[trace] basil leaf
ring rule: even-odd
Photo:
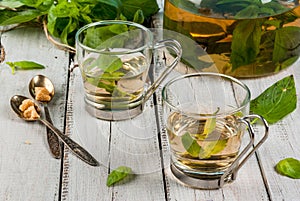
[[[93,17],[94,18],[100,20],[115,19],[118,15],[120,3],[119,1],[111,0],[99,0],[99,1],[91,10],[91,14]]]
[[[133,21],[134,15],[140,8],[142,10],[145,18],[147,18],[151,16],[153,14],[157,12],[158,12],[159,8],[157,3],[156,0],[121,0],[122,4],[121,8],[120,8],[123,15],[128,19]]]
[[[298,53],[300,49],[296,48],[300,45],[300,27],[288,26],[290,27],[283,27],[277,30],[276,31],[275,41],[273,53],[273,62],[281,62],[290,57],[290,55],[294,55],[291,53]],[[293,54],[296,55],[298,54]]]
[[[120,69],[121,67],[122,69],[123,64],[120,58],[117,56],[106,55],[102,54],[103,55],[99,55],[99,56],[93,65],[98,66],[96,67],[100,68],[104,70],[104,72],[111,73]]]
[[[133,22],[135,22],[141,24],[144,22],[144,17],[143,12],[140,8],[139,11],[138,9],[134,15]]]
[[[209,142],[204,146],[202,146],[200,151],[199,156],[201,158],[210,158],[211,156],[212,155],[216,154],[222,151],[227,145],[227,139],[223,139],[225,140],[221,140]]]
[[[27,70],[39,69],[43,69],[46,68],[42,65],[32,61],[19,61],[15,62],[6,62],[6,64],[10,66],[12,70],[12,74],[14,74],[16,69]]]
[[[286,77],[272,85],[256,98],[250,101],[250,110],[254,113],[258,114],[264,117],[270,124],[275,123],[293,111],[296,107],[297,103],[296,90],[293,75],[289,75],[291,76]]]
[[[203,128],[203,133],[200,135],[205,137],[204,138],[204,139],[208,137],[208,135],[214,131],[216,126],[216,117],[211,117],[213,118],[209,118],[205,121],[204,130]],[[219,112],[220,108],[218,107],[216,111],[212,114],[213,116],[217,114]]]
[[[234,70],[241,66],[253,63],[260,50],[259,47],[261,39],[261,33],[262,20],[242,20],[244,21],[239,21],[233,33],[232,43],[231,46],[232,52],[230,58],[230,60],[232,64],[232,70]]]
[[[22,23],[31,21],[31,20],[35,19],[39,16],[43,15],[44,13],[40,11],[32,9],[28,9],[23,11],[18,12],[14,11],[6,10],[1,11],[0,20],[0,26],[4,26],[9,25]]]
[[[44,11],[49,9],[52,4],[53,6],[54,0],[21,0],[22,3],[27,6],[36,8],[40,10]]]
[[[1,1],[0,2],[0,10],[2,10],[6,8],[10,8],[12,9],[20,7],[24,5],[23,3],[18,0],[3,0]],[[4,8],[1,8],[2,7]]]
[[[106,185],[109,187],[118,182],[122,180],[126,177],[132,172],[131,168],[125,166],[121,166],[111,172],[108,176],[107,178]]]
[[[192,138],[189,132],[186,132],[181,138],[182,143],[185,149],[189,154],[190,155],[193,157],[199,157],[199,155],[201,148],[199,144],[198,145],[197,141]]]
[[[278,162],[275,168],[278,173],[285,176],[296,179],[300,179],[300,161],[296,159],[292,158],[287,158]]]

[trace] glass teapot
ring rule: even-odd
[[[238,77],[255,77],[273,74],[292,65],[298,59],[300,50],[300,9],[298,0],[238,0],[165,0],[164,15],[164,28],[184,34],[192,38],[205,50],[212,60],[215,66],[216,72]],[[204,68],[200,71],[211,71],[211,69]],[[201,59],[201,57],[194,55],[195,58]]]

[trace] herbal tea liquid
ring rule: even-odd
[[[182,171],[187,173],[200,172],[206,177],[210,175],[212,176],[216,176],[223,173],[232,163],[237,156],[238,155],[241,142],[241,131],[239,127],[235,116],[227,116],[222,118],[198,119],[187,117],[179,113],[175,112],[168,117],[167,128],[173,158],[174,165]]]
[[[263,76],[275,73],[291,65],[298,59],[300,50],[300,18],[300,7],[291,1],[263,1],[259,6],[250,1],[246,1],[249,5],[243,7],[239,7],[239,3],[243,2],[232,1],[232,9],[229,7],[230,12],[237,11],[234,13],[226,13],[224,8],[229,5],[221,6],[219,1],[205,0],[200,1],[196,0],[181,0],[177,1],[171,0],[165,0],[164,21],[164,28],[176,31],[193,38],[208,54],[216,65],[218,73],[221,73],[237,77],[252,77]],[[202,71],[210,71],[207,68]],[[265,9],[267,14],[263,13]]]
[[[109,67],[94,65],[97,64],[96,59],[91,56],[86,59],[85,65],[90,65],[89,60],[94,64],[89,67],[85,68],[86,70],[84,80],[84,86],[86,93],[87,99],[107,107],[111,109],[121,109],[123,104],[127,102],[129,103],[138,99],[142,96],[144,89],[144,85],[147,75],[148,63],[146,57],[141,53],[134,53],[121,57],[113,56],[107,60],[109,60]],[[114,72],[110,72],[108,69],[112,67],[114,64],[120,68],[114,70]],[[102,61],[98,63],[104,63],[106,63]],[[106,58],[100,58],[104,60]]]

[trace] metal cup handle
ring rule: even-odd
[[[179,62],[181,58],[182,54],[182,49],[180,44],[178,41],[171,39],[165,39],[167,40],[163,40],[156,43],[153,48],[154,50],[162,48],[169,48],[173,50],[175,52],[176,56],[170,65],[165,66],[166,69],[160,74],[160,75],[153,83],[149,88],[145,94],[144,102],[146,102],[153,94],[159,85],[166,77],[176,66]]]
[[[269,127],[267,122],[263,117],[259,115],[254,114],[252,115],[248,115],[240,119],[239,118],[239,122],[245,124],[247,127],[248,132],[250,137],[250,141],[240,153],[228,169],[222,176],[219,181],[219,187],[223,187],[224,183],[230,180],[232,181],[236,179],[238,170],[242,167],[245,163],[254,153],[265,141],[267,139],[269,131]],[[264,135],[256,145],[254,147],[254,139],[255,137],[253,128],[249,120],[253,119],[257,119],[256,118],[260,119],[265,127],[265,131]],[[251,151],[247,154],[251,147],[253,147]],[[240,162],[241,158],[243,160]]]

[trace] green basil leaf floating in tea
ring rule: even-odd
[[[227,140],[221,140],[208,142],[205,146],[200,146],[195,139],[194,140],[189,132],[186,132],[181,138],[182,143],[185,149],[188,153],[191,156],[195,158],[208,158],[212,156],[210,155],[216,154],[220,152],[225,148],[227,144]],[[203,142],[205,140],[204,138]]]
[[[12,70],[12,74],[15,74],[15,71],[18,70],[28,70],[39,69],[43,69],[46,67],[42,65],[32,61],[18,61],[16,62],[6,62],[6,64],[10,66]]]
[[[199,155],[201,148],[200,146],[197,142],[197,141],[192,138],[189,132],[186,132],[181,138],[182,143],[185,149],[188,153],[190,155],[193,157],[198,158],[199,156]]]
[[[227,139],[225,139],[221,140],[208,142],[205,146],[202,146],[199,154],[199,158],[210,158],[212,154],[213,155],[216,154],[222,151],[227,145]]]
[[[275,168],[278,173],[285,176],[296,179],[300,179],[300,161],[296,159],[292,158],[287,158],[278,162]]]
[[[132,172],[131,168],[125,166],[121,166],[111,172],[108,176],[107,178],[106,185],[109,187],[118,182],[122,180],[128,176],[128,175],[132,173]]]
[[[216,117],[214,117],[219,111],[221,109],[218,107],[216,111],[212,114],[213,117],[209,118],[207,118],[206,122],[205,120],[204,130],[203,128],[203,133],[200,135],[204,136],[204,139],[208,137],[208,135],[214,131],[216,127]],[[208,115],[207,113],[206,115]]]
[[[293,111],[296,107],[297,103],[296,90],[293,75],[290,75],[277,82],[267,89],[255,99],[251,100],[250,105],[250,111],[254,113],[258,114],[264,117],[270,124],[275,123]]]

